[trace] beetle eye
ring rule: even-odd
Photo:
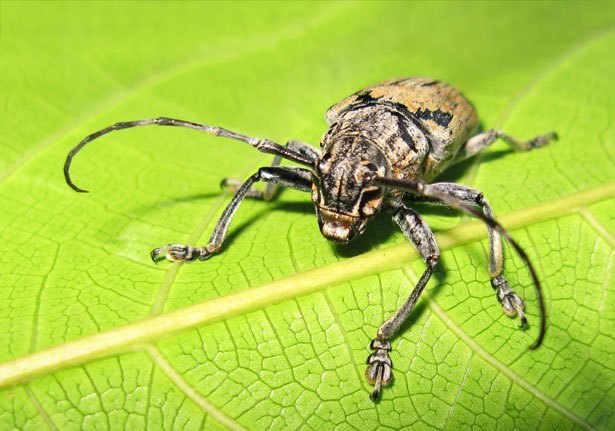
[[[377,172],[378,168],[374,163],[367,161],[369,162],[362,162],[362,165],[368,170],[372,172]]]
[[[318,169],[320,172],[324,172],[328,171],[330,166],[330,162],[332,158],[331,153],[326,153],[320,157],[320,159],[318,163]]]
[[[382,201],[382,193],[381,189],[376,188],[372,189],[369,189],[363,192],[361,199],[361,212],[366,216],[371,216],[375,214],[380,206]]]
[[[321,163],[327,163],[331,160],[332,156],[330,152],[328,153],[324,153],[326,154],[321,155],[320,159]]]
[[[362,183],[366,183],[370,181],[376,176],[378,175],[378,166],[372,162],[368,161],[360,161],[361,169],[356,172],[357,180]]]

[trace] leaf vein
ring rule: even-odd
[[[525,97],[542,82],[557,72],[559,68],[574,60],[576,56],[581,54],[595,44],[599,43],[604,38],[608,38],[614,31],[611,27],[598,31],[580,42],[574,44],[560,55],[550,62],[521,88],[510,100],[495,122],[494,128],[501,128],[505,122],[524,97]],[[487,152],[483,151],[476,156],[474,162],[470,168],[469,172],[465,177],[468,185],[472,185],[477,177],[479,168]]]
[[[154,344],[149,344],[144,348],[154,363],[176,387],[180,390],[193,402],[210,416],[225,426],[232,430],[245,430],[245,428],[226,415],[212,404],[187,382],[167,360],[163,353]]]
[[[38,352],[0,364],[0,387],[15,384],[72,365],[76,365],[130,347],[135,343],[153,340],[199,326],[232,317],[244,312],[262,308],[292,298],[320,290],[340,281],[347,281],[378,272],[396,268],[414,258],[418,257],[416,252],[407,242],[367,253],[319,268],[313,269],[245,290],[227,295],[78,339]],[[503,215],[499,220],[510,229],[521,227],[570,213],[573,209],[611,197],[615,189],[615,182],[573,194],[566,197]],[[486,233],[482,223],[472,222],[438,233],[437,238],[441,249],[447,249],[474,241],[485,237]]]
[[[583,206],[577,210],[583,218],[596,233],[602,238],[613,248],[615,248],[615,238],[611,234],[607,228],[600,223],[600,222],[587,207]]]
[[[24,389],[26,393],[28,398],[35,408],[47,426],[53,431],[59,430],[58,428],[49,414],[43,406],[38,398],[30,386],[29,384],[24,385]]]
[[[461,340],[484,360],[516,384],[541,401],[547,406],[555,410],[576,424],[587,430],[593,430],[594,427],[552,398],[532,385],[494,357],[462,330],[440,307],[429,293],[424,291],[423,295],[428,303],[430,308],[448,328],[452,330]]]

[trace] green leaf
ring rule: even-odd
[[[255,3],[1,3],[0,8],[0,121],[0,425],[0,429],[295,429],[299,428],[614,429],[613,271],[615,170],[614,129],[612,125],[614,9],[610,3]],[[336,248],[320,236],[308,195],[286,190],[275,203],[245,201],[233,222],[228,247],[207,262],[188,265],[150,263],[149,249],[169,242],[203,244],[229,198],[217,189],[221,177],[244,178],[271,159],[244,145],[181,129],[145,128],[114,133],[92,144],[74,161],[75,182],[93,192],[88,195],[75,194],[64,184],[61,168],[67,152],[85,135],[117,121],[164,115],[204,122],[280,142],[292,138],[317,144],[326,127],[322,116],[328,106],[364,86],[396,76],[430,75],[457,85],[476,105],[485,128],[497,127],[525,139],[555,129],[560,141],[530,153],[511,153],[503,142],[447,173],[446,178],[479,188],[538,268],[544,286],[549,319],[545,344],[535,352],[526,350],[536,337],[539,318],[535,294],[523,263],[507,249],[506,276],[525,299],[532,328],[523,332],[503,313],[488,283],[486,228],[452,212],[421,209],[437,234],[444,259],[402,333],[393,340],[394,383],[374,405],[363,375],[369,344],[380,324],[403,302],[425,266],[384,214],[353,245]]]

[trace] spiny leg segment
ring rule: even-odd
[[[544,146],[552,140],[557,139],[557,134],[553,132],[538,136],[530,140],[526,141],[519,139],[497,130],[490,130],[476,135],[469,139],[456,157],[456,161],[460,161],[470,157],[486,148],[492,144],[498,139],[502,139],[516,151],[527,151]]]
[[[270,140],[251,137],[219,127],[196,123],[183,120],[160,117],[160,118],[121,122],[117,123],[86,136],[79,144],[70,151],[65,162],[64,169],[65,180],[69,186],[78,192],[87,192],[87,190],[80,188],[73,183],[70,174],[70,169],[72,161],[76,154],[86,145],[90,142],[102,136],[115,131],[129,128],[153,125],[166,126],[183,127],[197,130],[215,136],[225,137],[247,143],[264,153],[273,154],[282,158],[308,166],[313,167],[318,159],[312,156],[314,155],[302,154],[287,147],[278,144]]]
[[[381,387],[389,385],[393,379],[392,368],[392,362],[388,354],[391,349],[391,339],[407,319],[413,309],[432,274],[440,258],[440,253],[433,234],[426,222],[413,210],[400,204],[393,217],[394,221],[398,224],[406,238],[416,247],[427,266],[418,282],[405,302],[394,315],[384,322],[378,330],[377,335],[370,344],[370,348],[375,351],[367,359],[368,366],[365,373],[367,381],[375,387],[370,397],[374,401],[378,400],[381,392]]]
[[[488,268],[491,278],[492,287],[496,290],[497,296],[502,305],[504,312],[510,316],[519,315],[521,323],[521,327],[527,327],[527,319],[523,311],[524,303],[522,299],[516,294],[502,274],[503,270],[503,254],[500,233],[492,226],[487,224],[490,251],[489,258]],[[443,183],[430,183],[429,188],[437,193],[453,197],[468,205],[480,207],[484,216],[490,219],[495,219],[493,212],[482,192],[467,186],[454,183]],[[425,201],[432,204],[449,205],[445,202],[437,199],[430,199],[423,196],[414,196],[410,198],[415,202]]]
[[[544,302],[541,285],[534,267],[526,253],[503,226],[493,218],[474,208],[476,204],[470,205],[455,195],[454,191],[436,187],[418,180],[404,180],[392,178],[380,177],[375,177],[371,179],[371,183],[375,185],[385,186],[390,188],[408,192],[421,196],[443,202],[445,204],[480,219],[489,226],[501,236],[510,244],[527,266],[529,272],[536,290],[541,315],[539,335],[530,349],[535,349],[539,347],[543,341],[546,330],[546,308]],[[496,283],[501,280],[496,276]],[[508,293],[505,288],[503,292]]]
[[[284,147],[288,149],[304,156],[316,162],[320,155],[319,150],[309,144],[294,140],[289,140]],[[264,192],[253,187],[247,192],[246,197],[259,200],[270,201],[276,196],[279,184],[271,182],[266,184]],[[221,181],[220,185],[222,189],[229,190],[236,193],[244,182],[235,178],[226,178]],[[279,156],[275,156],[270,166],[272,167],[276,167],[280,165],[282,158]]]
[[[269,183],[273,183],[303,191],[310,192],[312,183],[310,170],[296,167],[285,167],[267,167],[261,168],[241,185],[218,221],[207,245],[200,247],[196,247],[188,245],[172,244],[154,249],[151,253],[152,260],[157,261],[165,259],[172,261],[183,261],[206,260],[223,247],[232,218],[243,199],[247,196],[255,182],[262,181]]]

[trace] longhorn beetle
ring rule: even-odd
[[[372,352],[367,359],[366,379],[374,388],[370,399],[378,400],[382,387],[392,383],[391,339],[407,319],[439,261],[440,253],[432,231],[410,204],[419,202],[446,205],[478,218],[486,224],[490,248],[488,267],[492,285],[505,313],[510,316],[519,315],[521,327],[528,327],[523,301],[509,285],[502,273],[503,260],[501,236],[513,247],[527,266],[536,289],[541,315],[539,334],[531,349],[539,347],[546,332],[546,312],[540,284],[535,270],[524,250],[496,220],[486,199],[480,191],[457,183],[431,182],[448,167],[481,151],[500,138],[517,150],[524,151],[543,146],[556,137],[554,131],[527,141],[522,141],[494,129],[478,134],[479,124],[477,113],[469,101],[456,89],[442,82],[427,78],[406,78],[383,82],[359,91],[331,107],[325,115],[330,127],[323,137],[320,151],[308,144],[292,140],[283,146],[270,140],[251,137],[222,128],[164,117],[117,123],[87,136],[68,154],[64,167],[65,180],[77,192],[87,192],[73,183],[69,171],[74,156],[89,142],[113,131],[148,125],[186,127],[213,135],[245,142],[262,152],[275,155],[272,166],[261,168],[244,182],[230,179],[224,179],[221,186],[235,189],[235,194],[218,221],[209,242],[202,247],[174,244],[156,248],[151,253],[152,260],[188,261],[208,259],[223,246],[232,217],[243,199],[249,197],[271,200],[279,185],[311,193],[321,233],[327,239],[337,243],[346,243],[364,231],[367,221],[382,210],[389,211],[405,236],[419,252],[427,267],[407,299],[397,312],[381,325],[370,345]],[[308,168],[280,166],[281,159],[293,161]],[[264,192],[254,189],[253,185],[260,181],[268,183]]]

